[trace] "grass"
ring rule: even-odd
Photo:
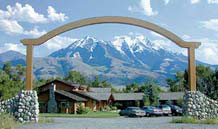
[[[43,117],[39,117],[39,119],[38,123],[54,123],[54,120],[52,119]]]
[[[180,118],[174,118],[172,119],[172,123],[181,123],[196,124],[212,124],[215,125],[213,124],[218,124],[218,119],[209,119],[201,120],[195,119],[192,117],[182,117]]]
[[[82,118],[108,118],[119,117],[119,114],[115,112],[90,112],[87,114],[68,114],[54,113],[56,114],[52,113],[42,113],[41,112],[40,117],[67,117]]]
[[[17,126],[18,126],[18,122],[16,122],[15,118],[12,116],[8,114],[0,114],[0,129],[11,129]]]

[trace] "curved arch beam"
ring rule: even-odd
[[[144,28],[155,32],[167,38],[175,43],[179,46],[183,48],[197,48],[201,45],[200,44],[199,42],[187,42],[183,40],[176,35],[169,31],[157,25],[153,24],[149,22],[138,19],[126,17],[116,16],[106,16],[102,17],[97,17],[85,19],[73,22],[70,23],[57,28],[40,37],[36,39],[24,39],[20,41],[25,45],[31,45],[29,44],[36,45],[40,45],[52,38],[58,35],[67,31],[85,26],[97,24],[112,23],[125,24],[132,25]]]

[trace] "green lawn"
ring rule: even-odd
[[[68,117],[83,118],[106,118],[119,117],[119,114],[115,112],[90,112],[87,114],[69,114],[55,113],[56,114],[52,113],[40,113],[40,117]]]

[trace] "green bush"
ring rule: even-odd
[[[1,114],[0,112],[0,129],[11,129],[15,127],[16,127],[17,123],[18,124],[13,116],[12,116],[8,114]]]
[[[90,112],[91,111],[90,108],[82,106],[82,104],[80,104],[77,111],[78,114],[86,114]]]
[[[100,107],[100,111],[105,111],[105,108],[104,107]]]
[[[105,109],[105,111],[111,111],[111,107],[110,106],[106,106]]]
[[[172,123],[196,123],[197,120],[191,117],[182,117],[180,118],[174,118],[172,119]]]
[[[117,110],[117,107],[116,106],[112,106],[111,109],[112,110]]]
[[[114,106],[118,109],[120,109],[124,106],[122,105],[124,104],[118,103],[117,102],[112,105]]]

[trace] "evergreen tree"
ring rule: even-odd
[[[72,71],[70,72],[69,72],[68,76],[64,78],[64,80],[74,82],[72,83],[86,84],[86,80],[84,76],[80,74],[82,73],[76,71]]]

